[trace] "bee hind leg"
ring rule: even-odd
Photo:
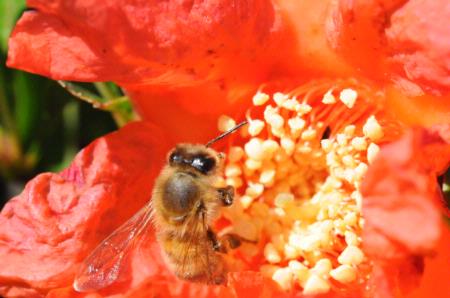
[[[224,206],[228,206],[232,205],[234,197],[234,187],[230,186],[228,186],[226,187],[217,189],[218,194],[218,198],[220,199]]]

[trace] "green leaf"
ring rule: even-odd
[[[118,86],[111,82],[97,82],[93,84],[97,90],[100,96],[93,93],[87,89],[80,86],[80,85],[65,81],[58,81],[59,84],[71,94],[76,97],[91,104],[95,108],[111,112],[112,116],[119,127],[120,127],[131,121],[137,120],[138,118],[128,97],[123,95],[123,94]]]
[[[66,81],[57,81],[60,86],[62,87],[72,95],[75,97],[80,99],[89,103],[95,108],[102,108],[102,104],[104,101],[104,99],[85,88],[82,87],[76,84]]]
[[[41,110],[40,107],[42,91],[42,81],[39,77],[19,71],[14,71],[13,76],[13,87],[15,98],[15,105],[14,110],[17,133],[21,143],[25,148],[29,143],[35,130],[38,124],[39,116]]]
[[[0,67],[0,123],[3,127],[13,133],[15,129],[14,120],[11,113],[11,109],[10,105],[11,101],[8,100],[7,96],[6,87],[9,86],[6,79],[6,73],[7,71],[5,67],[1,66]]]
[[[7,50],[8,39],[14,25],[20,14],[25,8],[25,0],[1,0],[0,3],[0,50],[5,54]]]
[[[73,159],[76,154],[78,150],[78,132],[80,125],[80,119],[79,102],[70,101],[64,106],[62,114],[63,120],[64,136],[62,144],[63,148],[63,157],[61,162],[53,167],[52,167],[51,171],[60,171],[68,166]]]
[[[444,199],[448,208],[450,209],[450,167],[443,176],[442,191],[443,191]]]

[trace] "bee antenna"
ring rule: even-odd
[[[211,145],[225,137],[230,134],[234,132],[238,129],[244,125],[245,125],[249,122],[245,120],[238,124],[234,127],[226,131],[220,135],[215,138],[211,140],[204,146],[208,147],[212,146]]]

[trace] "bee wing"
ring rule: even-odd
[[[205,242],[198,239],[194,237],[189,237],[187,243],[182,252],[182,258],[181,267],[183,272],[189,271],[189,267],[191,266],[192,262],[197,262],[204,270],[204,274],[199,281],[205,282],[208,284],[214,284],[214,275],[212,267],[213,264],[211,263],[210,256],[211,247],[207,247],[208,245],[212,245],[212,243]],[[204,213],[202,213],[198,219],[193,221],[189,223],[189,227],[188,229],[192,232],[191,235],[197,235],[199,231],[206,231],[208,227]]]
[[[79,292],[85,292],[97,290],[109,286],[118,278],[122,262],[132,249],[139,241],[149,223],[151,222],[152,210],[150,204],[147,204],[132,217],[116,230],[100,244],[96,247],[90,255],[85,259],[80,268],[73,284],[73,288]]]

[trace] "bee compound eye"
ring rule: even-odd
[[[198,156],[193,158],[191,165],[195,168],[201,172],[205,174],[212,170],[213,169],[215,165],[215,161],[213,158],[204,156]]]

